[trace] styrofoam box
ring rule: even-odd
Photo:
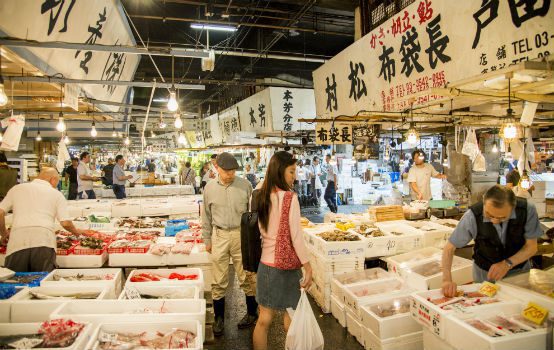
[[[313,235],[315,250],[326,257],[343,256],[364,256],[365,252],[365,246],[364,237],[354,232],[349,232],[359,237],[361,239],[358,241],[342,241],[338,242],[330,241],[326,241],[317,235]]]
[[[14,295],[9,301],[32,301],[38,303],[45,301],[52,301],[52,299],[38,300],[32,300],[31,292],[39,293],[48,296],[55,296],[61,293],[67,295],[67,294],[82,293],[98,293],[97,300],[107,299],[110,287],[105,285],[87,286],[69,285],[60,285],[56,286],[50,285],[51,286],[30,287]],[[59,301],[65,302],[76,299],[59,297]]]
[[[347,327],[346,327],[348,331],[359,343],[363,345],[363,339],[362,330],[363,326],[356,315],[348,310],[347,309],[346,316],[346,321]]]
[[[171,213],[171,205],[167,203],[147,204],[143,203],[141,209],[141,215],[144,216],[161,216],[170,215]]]
[[[365,247],[364,252],[365,258],[371,258],[387,256],[396,254],[400,245],[399,236],[395,236],[382,231],[385,236],[375,237],[364,237]]]
[[[114,202],[111,208],[112,213],[112,217],[137,217],[141,215],[141,205],[140,200],[130,199],[132,200],[126,200],[118,202]]]
[[[331,291],[334,296],[342,303],[344,303],[344,287],[351,284],[356,283],[367,281],[377,280],[392,277],[392,274],[380,268],[372,268],[369,269],[358,271],[339,274],[335,275],[331,283]]]
[[[166,254],[160,256],[148,253],[114,253],[109,255],[108,265],[112,267],[122,267],[145,266],[165,266],[170,265],[168,262],[168,255]]]
[[[521,314],[523,308],[523,304],[502,304],[491,310],[475,310],[471,315],[451,314],[450,316],[452,324],[451,331],[446,332],[446,342],[454,345],[458,348],[462,343],[464,349],[510,350],[531,349],[541,350],[546,348],[546,328],[545,328],[517,334],[512,334],[507,331],[495,329],[497,332],[504,333],[504,336],[496,337],[491,337],[467,324],[465,320],[474,319],[478,319],[482,321],[497,315],[503,315],[507,317]]]
[[[519,283],[529,278],[529,272],[518,275],[512,276],[498,282],[501,287],[503,293],[507,295],[512,296],[520,300],[525,304],[531,301],[536,303],[549,310],[550,314],[554,314],[554,299],[547,296],[519,286],[512,283]],[[547,271],[539,270],[539,272],[547,277],[552,276],[550,281],[554,281],[554,270],[551,269]]]
[[[58,255],[56,258],[56,262],[59,267],[64,268],[101,268],[108,259],[107,251],[105,251],[100,255],[75,255],[71,254],[66,256],[62,256]]]
[[[308,291],[312,296],[316,302],[320,307],[323,313],[331,313],[331,303],[330,286],[327,291],[327,288],[316,283],[312,283],[312,284]]]
[[[423,350],[423,336],[421,331],[416,333],[406,334],[395,338],[381,339],[379,338],[364,326],[362,331],[364,346],[366,350]]]
[[[376,312],[376,308],[380,305],[389,305],[393,306],[395,302],[398,303],[405,303],[409,306],[411,300],[408,293],[393,298],[387,297],[369,304],[362,306],[360,320],[362,324],[373,332],[378,338],[383,339],[401,336],[408,333],[421,332],[422,326],[414,320],[411,316],[409,309],[404,313],[397,314],[386,317],[379,316]]]
[[[389,271],[401,276],[405,273],[405,268],[422,261],[435,257],[442,257],[442,250],[435,247],[427,247],[425,248],[397,255],[390,256],[384,259],[386,261],[387,265]]]
[[[112,201],[108,199],[104,200],[104,199],[93,204],[88,207],[84,207],[83,210],[83,215],[81,216],[85,216],[87,217],[92,214],[106,216],[111,216],[112,214],[111,209],[112,205]]]
[[[82,217],[83,215],[83,208],[79,206],[73,205],[68,205],[67,208],[69,217]],[[76,201],[71,201],[74,202]]]
[[[409,225],[402,222],[389,221],[387,222],[378,222],[374,224],[384,233],[392,236],[390,245],[395,245],[389,250],[393,253],[386,255],[398,254],[412,251],[415,249],[423,248],[423,232]],[[399,232],[403,235],[395,235],[390,232]]]
[[[444,310],[439,306],[432,303],[431,300],[443,297],[442,289],[436,289],[434,290],[415,292],[411,294],[412,301],[410,305],[410,312],[413,318],[423,326],[441,338],[446,339],[446,335],[450,330],[452,324],[448,316],[456,311],[450,310]],[[504,294],[501,288],[495,297],[499,302],[490,304],[475,306],[467,308],[467,312],[474,312],[480,310],[494,310],[504,304],[511,304],[520,305],[520,301]],[[469,292],[479,291],[481,284],[477,283],[476,284],[464,285],[458,286],[458,290]]]
[[[186,286],[142,286],[136,285],[132,287],[135,287],[139,293],[148,295],[162,299],[203,299],[204,297],[199,287],[194,285]],[[119,296],[118,300],[128,300],[125,287]]]
[[[75,228],[83,230],[87,230],[90,229],[90,223],[87,218],[87,220],[86,221],[78,220],[80,221],[74,220],[72,221]],[[62,228],[63,230],[63,227]]]
[[[194,344],[186,349],[201,350],[203,347],[203,341],[204,337],[202,331],[202,326],[199,321],[183,320],[182,321],[160,322],[137,322],[120,324],[116,323],[103,323],[97,326],[92,335],[86,348],[95,350],[100,349],[98,339],[98,337],[101,331],[112,333],[139,334],[145,332],[152,334],[159,332],[166,333],[176,328],[191,332],[197,335]]]
[[[211,254],[205,251],[201,252],[188,254],[175,254],[171,253],[167,255],[167,261],[168,265],[176,266],[189,265],[203,264],[207,264],[211,262],[210,258]]]
[[[201,269],[203,273],[204,285],[204,290],[207,291],[211,291],[211,286],[213,279],[212,265],[210,264],[206,264],[204,265],[200,265],[194,266]]]
[[[203,326],[202,334],[205,334],[204,330],[206,311],[206,299],[155,300],[148,300],[142,299],[140,300],[81,300],[65,303],[61,305],[50,315],[50,319],[64,318],[73,320],[90,322],[94,324],[107,323],[152,322],[195,320],[199,321]],[[149,309],[149,312],[136,313],[138,311],[144,311]],[[164,310],[164,313],[160,313],[159,310]]]
[[[174,269],[141,269],[133,270],[128,277],[125,286],[138,284],[143,285],[163,285],[161,284],[170,285],[197,285],[202,289],[204,285],[203,275],[202,270],[198,268],[178,268]],[[172,273],[177,273],[187,275],[197,274],[198,278],[195,280],[168,280],[149,282],[131,282],[131,278],[136,275],[141,273],[151,273],[166,278]]]
[[[342,327],[346,327],[347,326],[346,319],[346,308],[344,304],[345,303],[340,302],[338,298],[333,295],[331,295],[331,311],[332,315],[336,318],[338,322]]]
[[[407,221],[407,224],[419,230],[423,233],[423,247],[433,247],[442,248],[447,241],[454,229],[431,221]]]
[[[0,336],[4,336],[24,334],[37,334],[41,326],[42,322],[38,323],[0,323]],[[61,350],[79,350],[84,349],[92,331],[93,326],[87,323],[81,331],[71,346],[62,348],[55,348]],[[53,348],[44,348],[32,348],[38,350],[51,349]]]
[[[109,299],[115,299],[121,292],[123,283],[122,270],[115,268],[104,268],[100,269],[56,269],[51,272],[41,281],[40,285],[43,286],[89,286],[106,285],[110,287],[107,297]],[[86,276],[101,276],[103,280],[91,280],[75,281],[63,280],[55,281],[53,276],[58,276],[62,277],[67,276],[74,276],[78,274]],[[111,278],[107,278],[109,275]]]
[[[330,223],[328,224],[317,224],[313,227],[303,228],[304,237],[305,241],[307,244],[308,248],[312,249],[313,250],[317,250],[316,246],[316,242],[315,238],[317,234],[327,231],[336,229],[336,227],[334,223]]]
[[[324,283],[331,283],[333,276],[334,275],[343,273],[363,270],[365,266],[365,259],[363,255],[330,257],[326,257],[316,252],[312,251],[311,250],[309,258],[311,265],[312,263],[313,274],[319,275]]]
[[[368,304],[386,295],[393,296],[404,294],[412,290],[399,278],[395,277],[390,277],[392,278],[375,281],[363,282],[345,286],[344,291],[346,306],[352,310],[360,318],[361,306]],[[370,294],[363,296],[357,296],[355,293],[363,290],[368,290]]]
[[[427,329],[423,327],[423,344],[425,350],[457,350],[449,344],[443,339],[439,337]]]
[[[404,275],[406,282],[409,286],[417,290],[434,289],[442,288],[442,270],[430,276],[423,276],[415,271],[419,268],[423,268],[428,263],[434,262],[435,263],[442,264],[440,258],[436,259],[432,259],[428,261],[423,261],[416,265],[406,268],[406,272]],[[455,282],[459,285],[470,283],[473,281],[473,277],[472,273],[473,269],[473,262],[470,260],[455,256],[454,255],[451,269],[452,279]]]

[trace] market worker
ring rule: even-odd
[[[103,167],[102,170],[102,183],[107,186],[109,186],[113,185],[113,170],[115,166],[114,160],[113,158],[109,158],[108,160],[108,164]]]
[[[89,165],[91,158],[89,153],[85,151],[81,153],[80,157],[80,161],[77,170],[78,190],[78,194],[80,199],[96,199],[95,193],[93,189],[93,182],[99,180],[99,178],[92,175]]]
[[[202,178],[202,182],[205,182],[206,184],[217,177],[218,173],[217,168],[217,154],[212,154],[210,162],[206,164],[208,164],[208,168],[206,172],[204,174]]]
[[[77,200],[78,190],[77,169],[80,161],[76,158],[74,156],[71,160],[71,165],[68,166],[64,171],[65,183],[68,188],[68,200]]]
[[[0,235],[3,242],[9,238],[4,266],[16,272],[30,272],[51,271],[55,268],[56,256],[56,220],[58,220],[65,230],[77,235],[82,234],[81,230],[76,229],[68,215],[66,198],[56,188],[60,178],[58,172],[53,168],[43,167],[37,179],[30,182],[14,186],[0,204]],[[11,228],[11,232],[7,232],[5,224],[5,216],[11,209],[13,213],[13,224]]]
[[[225,298],[225,293],[228,286],[229,276],[229,262],[231,258],[242,289],[246,296],[247,313],[237,326],[241,328],[247,328],[254,325],[257,319],[257,304],[255,298],[255,285],[252,273],[246,273],[243,268],[241,250],[241,234],[240,230],[242,214],[248,210],[252,189],[249,181],[243,178],[235,176],[235,172],[239,165],[235,158],[229,153],[223,152],[217,158],[217,170],[220,177],[206,184],[203,195],[202,232],[207,251],[211,253],[213,276],[212,291],[215,319],[213,330],[216,336],[222,335],[224,330]]]
[[[125,185],[127,180],[132,179],[133,175],[125,175],[124,168],[126,161],[122,155],[117,155],[115,159],[116,163],[113,169],[113,174],[112,178],[113,182],[113,191],[117,199],[122,199],[126,198]]]
[[[509,275],[526,271],[530,269],[529,259],[537,252],[537,240],[542,234],[535,206],[524,199],[516,197],[512,190],[500,185],[494,185],[484,195],[482,201],[470,207],[470,210],[465,213],[443,250],[442,264],[443,268],[443,283],[442,287],[444,295],[452,297],[456,292],[457,286],[452,280],[451,271],[452,261],[455,249],[463,247],[473,239],[475,242],[473,260],[473,278],[476,283],[486,281],[497,281]]]
[[[330,163],[331,159],[331,155],[327,154],[325,158],[326,164],[326,171],[327,173],[326,177],[327,181],[327,185],[325,191],[324,198],[331,212],[336,213],[338,212],[336,197],[336,191],[338,188],[338,183],[337,170],[336,166]]]
[[[433,166],[425,162],[425,153],[420,150],[414,150],[412,154],[412,158],[414,161],[413,165],[410,169],[408,175],[408,182],[410,186],[410,191],[412,200],[428,200],[432,199],[431,186],[430,187],[431,177],[442,179],[447,179],[446,175],[438,173]]]

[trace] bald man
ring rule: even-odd
[[[66,200],[56,188],[59,181],[59,173],[53,168],[43,167],[37,179],[31,182],[17,185],[12,188],[0,204],[0,237],[4,243],[9,238],[6,252],[5,267],[17,272],[28,272],[51,271],[56,267],[56,219],[68,231],[79,236],[83,231],[76,229],[68,216]],[[7,231],[5,224],[5,216],[11,210],[13,214],[11,231]]]

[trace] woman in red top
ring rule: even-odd
[[[257,288],[256,297],[260,310],[259,317],[253,335],[254,350],[267,350],[267,334],[273,318],[275,310],[295,309],[300,298],[300,288],[310,288],[312,277],[312,270],[302,236],[300,207],[297,195],[292,190],[296,175],[296,161],[290,153],[283,151],[275,153],[270,161],[262,188],[259,195],[258,203],[259,226],[262,237],[262,254],[257,273]],[[284,327],[287,332],[291,322],[288,312],[284,311]],[[301,267],[305,268],[303,278]]]

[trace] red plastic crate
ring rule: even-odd
[[[101,249],[94,249],[83,247],[79,245],[75,247],[74,246],[73,253],[76,255],[101,255],[106,249],[106,247],[105,247]]]
[[[75,245],[72,245],[70,248],[66,249],[56,248],[56,254],[62,256],[66,256],[72,254],[74,250]]]
[[[107,250],[108,253],[111,254],[118,254],[125,253],[127,248],[128,247],[114,247],[116,248],[109,247]]]
[[[148,252],[150,247],[151,246],[147,246],[145,247],[126,247],[127,254],[128,253],[134,253],[143,254]]]

